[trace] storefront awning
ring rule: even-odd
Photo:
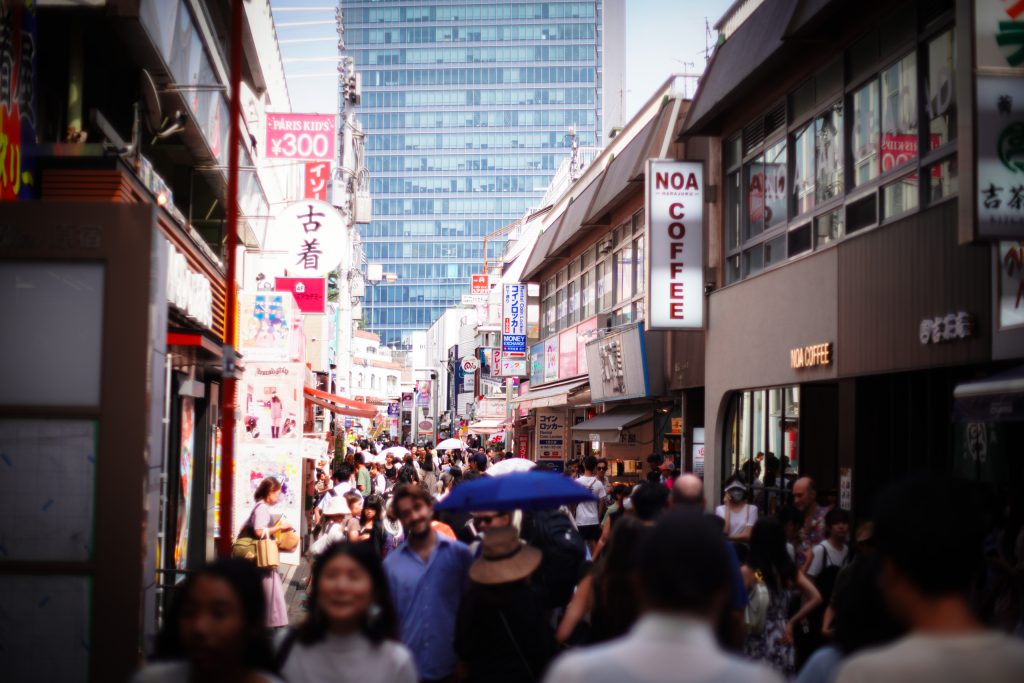
[[[964,422],[987,422],[1024,421],[1024,366],[980,380],[961,384],[954,388],[954,414],[957,421]]]
[[[541,388],[535,391],[531,391],[525,395],[513,399],[513,403],[520,407],[524,407],[529,409],[564,405],[568,403],[569,396],[588,384],[588,379],[580,379],[574,381],[560,384],[555,386]]]
[[[504,421],[500,419],[482,419],[470,424],[468,428],[469,433],[480,435],[490,435],[504,430]]]
[[[332,394],[309,387],[304,387],[305,398],[309,402],[341,415],[365,418],[375,418],[378,412],[375,406]]]
[[[653,419],[653,408],[649,406],[619,406],[603,414],[577,424],[572,427],[573,435],[576,440],[588,440],[592,434],[596,434],[601,441],[618,441],[620,432],[625,429]]]

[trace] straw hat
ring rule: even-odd
[[[329,499],[322,512],[323,515],[328,516],[351,514],[351,510],[348,505],[345,499],[342,495],[335,495]]]
[[[513,526],[490,529],[484,535],[482,543],[482,555],[473,562],[469,570],[470,579],[478,584],[491,585],[514,582],[525,578],[534,572],[541,563],[542,555],[541,551],[520,541],[517,531]]]

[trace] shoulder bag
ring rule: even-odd
[[[255,509],[255,506],[239,533],[239,534],[232,547],[231,557],[239,558],[254,562],[256,558],[256,539],[246,534],[251,534],[251,525]]]
[[[279,549],[277,543],[264,530],[263,536],[256,541],[255,548],[256,566],[260,568],[276,568],[279,564]]]
[[[758,635],[763,632],[771,599],[771,595],[760,571],[756,571],[754,584],[748,595],[748,603],[745,609],[745,622],[751,634]]]

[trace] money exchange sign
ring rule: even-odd
[[[502,331],[500,376],[524,376],[528,374],[528,358],[526,342],[527,336],[527,285],[518,283],[503,285]]]

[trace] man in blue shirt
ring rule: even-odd
[[[457,541],[440,535],[432,528],[433,509],[431,496],[420,485],[408,484],[395,489],[392,505],[405,531],[407,541],[385,558],[384,565],[396,610],[399,617],[402,642],[412,651],[421,681],[449,681],[454,674],[457,662],[454,646],[456,617],[464,590],[468,582],[468,569],[474,558],[468,547]]]

